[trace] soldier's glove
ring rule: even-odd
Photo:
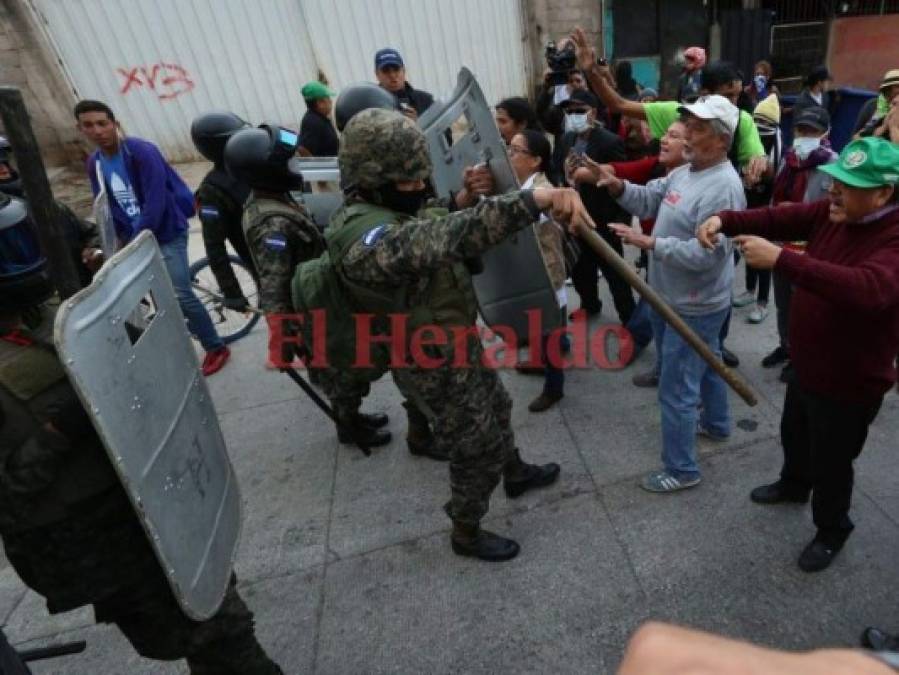
[[[240,312],[247,312],[250,308],[248,300],[242,296],[237,297],[224,297],[223,304],[227,309]]]

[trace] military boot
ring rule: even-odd
[[[360,412],[358,415],[363,424],[373,429],[379,429],[385,427],[389,421],[389,417],[383,413],[371,413],[369,414]]]
[[[516,448],[512,456],[507,461],[503,469],[504,477],[503,483],[506,494],[509,498],[517,498],[529,490],[547,486],[555,482],[560,474],[560,466],[556,463],[549,463],[542,465],[524,463],[520,456],[520,451]]]
[[[520,547],[515,541],[482,529],[477,525],[472,525],[453,521],[453,531],[451,537],[452,550],[458,555],[477,558],[481,560],[493,562],[507,561],[515,557],[519,553]]]
[[[356,413],[349,419],[341,419],[337,426],[338,438],[341,443],[348,444],[361,443],[370,448],[386,445],[391,441],[392,435],[389,431],[373,427],[366,423],[366,415]]]
[[[405,400],[402,405],[406,408],[408,425],[406,441],[411,455],[428,457],[437,461],[449,461],[449,456],[446,450],[438,446],[429,424],[427,417],[413,404]]]

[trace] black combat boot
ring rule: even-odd
[[[405,400],[402,405],[406,408],[408,424],[406,441],[411,455],[428,457],[437,461],[449,461],[448,451],[438,446],[429,425],[427,417],[413,404]]]
[[[520,550],[519,545],[515,541],[482,529],[477,525],[472,525],[454,521],[451,539],[452,549],[457,555],[477,558],[484,561],[497,562],[506,561],[516,557]]]
[[[547,486],[555,482],[560,474],[560,466],[556,463],[549,463],[542,465],[524,463],[520,456],[520,451],[516,448],[512,457],[507,461],[503,471],[504,475],[503,483],[506,494],[509,498],[517,498],[529,490]]]
[[[363,424],[373,429],[379,429],[385,427],[389,421],[389,417],[383,413],[372,413],[368,414],[359,412],[359,417]]]
[[[366,416],[357,413],[351,420],[343,421],[337,424],[338,438],[341,443],[348,444],[361,443],[370,448],[382,446],[387,444],[391,441],[392,437],[391,433],[386,430],[372,427],[365,422]]]

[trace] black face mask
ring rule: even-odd
[[[417,214],[424,204],[427,197],[427,189],[416,190],[412,191],[399,191],[394,184],[380,188],[378,191],[380,195],[382,205],[392,210],[402,213],[413,215]]]

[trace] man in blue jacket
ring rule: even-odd
[[[199,340],[206,351],[201,371],[207,376],[220,370],[229,358],[230,352],[218,334],[208,314],[191,287],[187,249],[187,219],[194,214],[193,194],[163,157],[158,148],[148,141],[122,135],[112,110],[101,101],[83,100],[75,104],[74,113],[79,130],[97,149],[87,160],[87,170],[94,196],[105,190],[120,244],[124,245],[143,230],[150,230],[156,237],[183,313],[187,320],[189,329]]]

